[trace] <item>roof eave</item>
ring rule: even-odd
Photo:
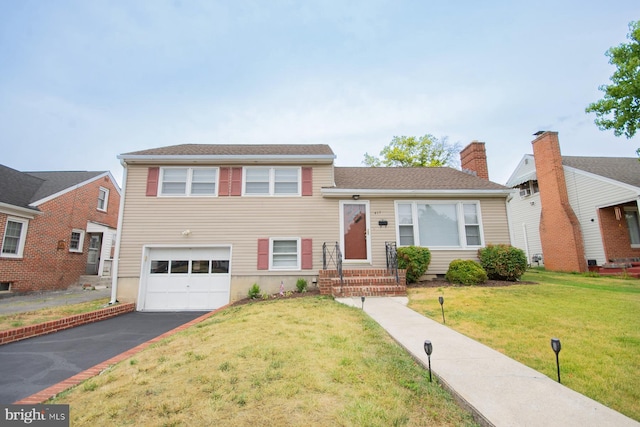
[[[128,155],[124,154],[116,156],[122,163],[131,164],[214,164],[271,164],[275,163],[290,164],[332,164],[336,157],[335,155]]]
[[[0,212],[10,215],[14,215],[23,217],[27,217],[31,219],[35,218],[36,215],[41,215],[44,213],[36,209],[22,207],[6,203],[0,202]]]
[[[338,198],[351,197],[355,195],[370,197],[503,197],[505,198],[514,190],[510,189],[447,189],[443,190],[429,189],[419,189],[403,190],[399,189],[395,190],[383,189],[357,189],[335,188],[321,188],[321,196],[328,198]]]

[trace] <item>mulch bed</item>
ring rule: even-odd
[[[407,284],[407,289],[418,288],[450,287],[453,286],[459,287],[464,285],[452,284],[445,280],[441,279],[435,279],[433,280],[422,281],[415,283]],[[477,285],[473,285],[476,287],[503,287],[515,285],[534,285],[539,283],[531,281],[510,281],[492,280],[488,280],[487,282]]]

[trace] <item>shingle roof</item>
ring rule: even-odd
[[[26,172],[24,173],[43,180],[44,181],[38,190],[31,199],[31,203],[81,183],[106,173],[105,171],[47,171],[45,172]]]
[[[24,173],[0,164],[0,202],[19,207],[32,209],[29,204],[38,190],[42,185],[43,179]]]
[[[640,187],[640,162],[638,158],[615,157],[592,157],[570,156],[562,156],[562,161],[563,165],[581,170],[634,186]]]
[[[200,155],[205,156],[293,156],[325,155],[334,156],[334,153],[328,145],[322,144],[309,145],[303,144],[276,144],[272,145],[268,144],[256,145],[240,144],[236,145],[232,144],[182,144],[138,151],[123,154],[122,156],[196,156]]]
[[[509,188],[501,185],[449,167],[428,167],[414,168],[392,167],[335,167],[335,178],[336,188],[372,190],[509,190]]]
[[[75,171],[49,172],[21,172],[2,165],[0,165],[0,202],[19,207],[38,210],[30,205],[30,204],[105,173],[104,171],[100,172]]]

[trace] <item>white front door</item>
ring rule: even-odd
[[[343,201],[340,203],[341,233],[341,246],[343,249],[343,257],[345,262],[370,262],[370,242],[369,235],[370,231],[369,210],[369,205],[368,201]]]

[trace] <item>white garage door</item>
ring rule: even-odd
[[[146,274],[143,285],[140,310],[151,311],[191,311],[216,309],[229,303],[230,291],[230,247],[210,247],[208,248],[153,248],[149,250],[146,264]]]

